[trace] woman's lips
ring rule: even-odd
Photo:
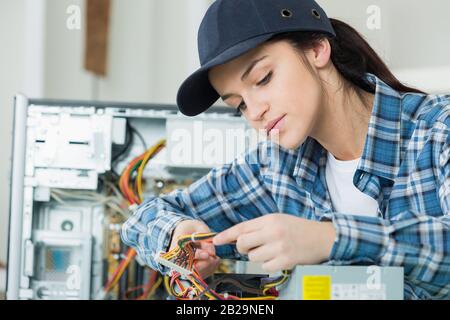
[[[267,135],[270,135],[274,129],[280,130],[283,126],[285,121],[284,122],[285,116],[284,116],[280,118],[274,125],[269,131],[268,129]]]

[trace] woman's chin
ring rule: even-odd
[[[277,135],[279,136],[274,139],[272,138],[271,140],[279,145],[284,148],[294,150],[298,148],[299,146],[303,144],[303,142],[307,139],[300,139],[302,140],[296,139],[292,139],[292,138],[281,135]]]

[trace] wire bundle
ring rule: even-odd
[[[171,269],[171,276],[164,277],[164,284],[168,293],[180,300],[202,299],[219,300],[273,300],[279,295],[275,287],[282,284],[288,280],[291,271],[284,270],[282,276],[274,278],[267,278],[262,288],[262,296],[247,298],[242,298],[229,294],[219,294],[208,286],[197,270],[195,256],[196,245],[200,242],[211,242],[216,233],[198,233],[196,234],[181,236],[178,240],[176,247],[166,253],[162,253],[160,257],[185,270],[188,270],[188,275],[183,275],[175,270]],[[161,149],[165,147],[165,139],[160,141],[130,162],[123,171],[119,180],[119,189],[123,196],[128,202],[130,206],[137,205],[143,202],[143,188],[142,179],[144,170],[149,160],[153,158]],[[136,255],[136,251],[130,248],[121,262],[105,286],[103,292],[103,297],[113,288],[117,285],[120,279]],[[158,273],[153,270],[147,285],[139,286],[127,290],[124,298],[128,298],[129,294],[138,290],[143,290],[142,294],[136,299],[145,299],[151,295],[161,283],[162,279],[158,277]]]
[[[211,289],[201,276],[196,268],[195,251],[195,244],[201,242],[211,242],[216,233],[206,233],[202,234],[196,234],[181,236],[178,240],[177,246],[168,252],[160,254],[162,258],[190,272],[189,274],[184,276],[175,270],[171,270],[171,277],[165,277],[165,285],[168,292],[179,300],[205,299],[214,300],[272,300],[276,298],[276,295],[266,295],[266,293],[277,293],[270,287],[263,291],[265,296],[249,298],[241,298],[226,293],[222,295]],[[185,285],[187,281],[189,285]]]
[[[142,183],[143,173],[148,161],[158,154],[160,150],[165,147],[165,140],[161,140],[142,154],[132,160],[123,171],[119,180],[119,187],[120,191],[129,204],[130,206],[142,203],[143,199],[143,190]],[[116,286],[124,273],[136,256],[136,250],[129,248],[124,258],[112,275],[103,289],[101,296],[103,298]],[[132,292],[144,288],[144,293],[137,299],[143,299],[148,297],[159,285],[162,280],[156,280],[157,275],[157,271],[153,271],[149,281],[146,285],[133,288],[127,291],[126,296]]]
[[[52,189],[50,194],[52,198],[56,201],[61,204],[67,204],[67,200],[71,200],[86,201],[97,204],[106,206],[113,212],[120,215],[125,219],[128,219],[129,215],[128,211],[123,205],[123,198],[112,183],[108,182],[106,183],[111,189],[115,195],[108,196],[92,191],[76,190],[72,190],[68,191],[60,189]]]
[[[110,279],[105,286],[104,289],[105,292],[109,292],[112,288],[116,286],[119,280],[122,276],[125,270],[136,255],[136,252],[133,250],[128,250],[125,259],[123,259],[120,263],[118,267],[113,274]]]
[[[136,204],[140,204],[143,200],[143,194],[142,179],[144,170],[149,160],[153,158],[161,149],[165,147],[165,140],[161,140],[150,148],[143,154],[133,159],[127,166],[123,172],[119,180],[119,187],[122,193],[131,205]]]
[[[283,270],[281,276],[273,278],[269,278],[263,279],[263,293],[264,295],[275,291],[277,286],[280,286],[286,283],[289,279],[292,272],[292,270]]]
[[[173,249],[166,253],[161,254],[161,258],[171,262],[184,269],[190,271],[190,275],[186,277],[190,285],[184,286],[181,277],[181,273],[171,269],[172,278],[166,278],[166,288],[169,292],[171,294],[180,300],[198,299],[204,296],[209,299],[218,300],[225,300],[225,298],[208,287],[198,272],[195,263],[195,250],[194,243],[205,242],[211,242],[213,237],[215,236],[215,233],[206,233],[202,234],[196,234],[181,236],[178,240],[177,246]]]
[[[150,298],[158,287],[161,285],[162,281],[162,277],[158,277],[158,273],[154,271],[149,269],[150,274],[150,278],[147,284],[128,289],[126,292],[125,297],[128,300],[130,300],[130,294],[142,290],[142,294],[138,296],[135,300],[142,300]]]

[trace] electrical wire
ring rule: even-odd
[[[121,195],[111,196],[107,196],[91,191],[85,191],[73,190],[69,191],[58,189],[52,189],[50,194],[52,198],[56,201],[61,204],[67,204],[68,200],[86,201],[100,205],[104,205],[110,208],[114,212],[120,215],[125,219],[129,219],[129,214],[127,209],[123,208],[123,198]]]
[[[130,125],[131,132],[133,132],[140,140],[143,146],[144,150],[147,150],[148,149],[146,144],[145,140],[139,131],[134,128],[134,127]]]
[[[263,295],[267,294],[270,290],[274,289],[278,286],[282,285],[288,281],[292,272],[292,270],[283,270],[281,276],[274,279],[266,279],[266,283],[263,279]]]
[[[114,287],[116,286],[124,272],[132,260],[136,255],[136,251],[132,249],[128,249],[125,259],[123,259],[120,263],[118,267],[114,272],[112,276],[105,286],[104,288],[104,292],[107,293]]]
[[[154,292],[159,285],[160,285],[162,281],[161,277],[158,277],[158,273],[156,271],[150,270],[150,278],[147,284],[138,286],[131,288],[129,288],[126,292],[125,297],[128,301],[130,293],[134,293],[137,291],[142,290],[142,294],[135,298],[135,300],[141,300],[146,299],[151,296],[152,291]]]
[[[133,159],[127,166],[124,170],[120,178],[119,183],[119,187],[122,193],[130,204],[140,204],[143,200],[143,191],[142,182],[143,172],[149,160],[151,159],[159,153],[161,149],[165,147],[165,140],[160,140],[154,145],[144,153]]]
[[[125,295],[126,299],[130,293],[140,290],[144,290],[141,295],[136,299],[143,299],[150,296],[150,292],[154,291],[157,283],[159,282],[158,286],[163,283],[168,293],[177,299],[182,300],[200,299],[221,300],[269,300],[277,298],[276,286],[280,285],[286,282],[290,273],[283,271],[283,276],[272,279],[267,279],[261,289],[262,295],[256,297],[246,298],[241,298],[228,294],[221,295],[207,285],[197,270],[195,256],[196,244],[203,242],[211,242],[216,233],[207,233],[199,234],[186,235],[179,237],[175,248],[166,253],[162,253],[160,257],[182,268],[190,271],[190,275],[182,277],[180,273],[175,270],[171,270],[171,277],[165,276],[157,281],[154,274],[146,285],[134,287],[128,290]],[[143,199],[143,173],[147,164],[161,149],[165,147],[165,140],[160,140],[142,154],[134,158],[125,168],[119,178],[119,190],[112,189],[115,193],[120,192],[127,201],[130,206],[142,203]],[[116,285],[131,261],[136,256],[136,252],[132,249],[128,249],[125,260],[122,260],[110,279],[104,289],[106,293]],[[183,281],[188,285],[184,286]],[[140,139],[143,140],[139,133]]]
[[[120,161],[120,159],[128,154],[131,149],[131,147],[133,144],[134,139],[133,136],[133,131],[131,126],[128,120],[126,122],[126,128],[125,141],[123,147],[117,152],[113,155],[111,157],[111,166],[113,167],[116,162]]]
[[[211,242],[216,233],[212,232],[211,233],[195,234],[181,236],[177,240],[177,246],[165,253],[161,253],[160,258],[178,266],[191,273],[184,276],[186,281],[190,282],[191,288],[184,287],[181,282],[181,275],[176,269],[171,270],[172,277],[164,277],[164,282],[166,289],[171,295],[180,300],[195,299],[206,297],[211,300],[271,300],[276,298],[276,293],[272,290],[274,282],[267,283],[267,287],[264,287],[262,291],[258,289],[258,293],[262,293],[262,296],[251,298],[240,298],[236,296],[228,294],[221,295],[214,290],[203,280],[196,267],[195,252],[196,248],[194,244],[202,242]],[[279,282],[277,277],[277,283]]]
[[[116,194],[121,194],[127,201],[130,206],[142,203],[143,199],[143,190],[142,186],[143,172],[149,160],[158,154],[161,149],[165,147],[165,140],[161,140],[147,150],[145,141],[141,135],[131,125],[130,127],[141,140],[146,150],[145,152],[132,160],[123,171],[119,179],[119,190],[112,186],[112,191]],[[103,289],[101,297],[105,297],[108,292],[117,285],[120,279],[137,254],[135,250],[130,247],[127,251],[125,259],[121,261]],[[154,272],[142,295],[137,298],[142,299],[148,297],[155,287],[157,274]],[[136,287],[129,293],[140,288]],[[127,296],[127,291],[125,294],[125,299]]]
[[[149,299],[154,295],[155,291],[159,288],[162,283],[162,276],[159,276],[155,284],[153,286],[149,291],[146,297],[142,297],[142,299]]]

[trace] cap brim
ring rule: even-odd
[[[211,85],[208,76],[208,71],[213,67],[227,62],[234,59],[256,47],[269,39],[275,34],[271,33],[270,34],[266,34],[243,41],[226,50],[214,58],[197,70],[182,83],[177,94],[177,104],[180,111],[187,116],[195,116],[205,111],[215,103],[218,99],[219,95]]]

